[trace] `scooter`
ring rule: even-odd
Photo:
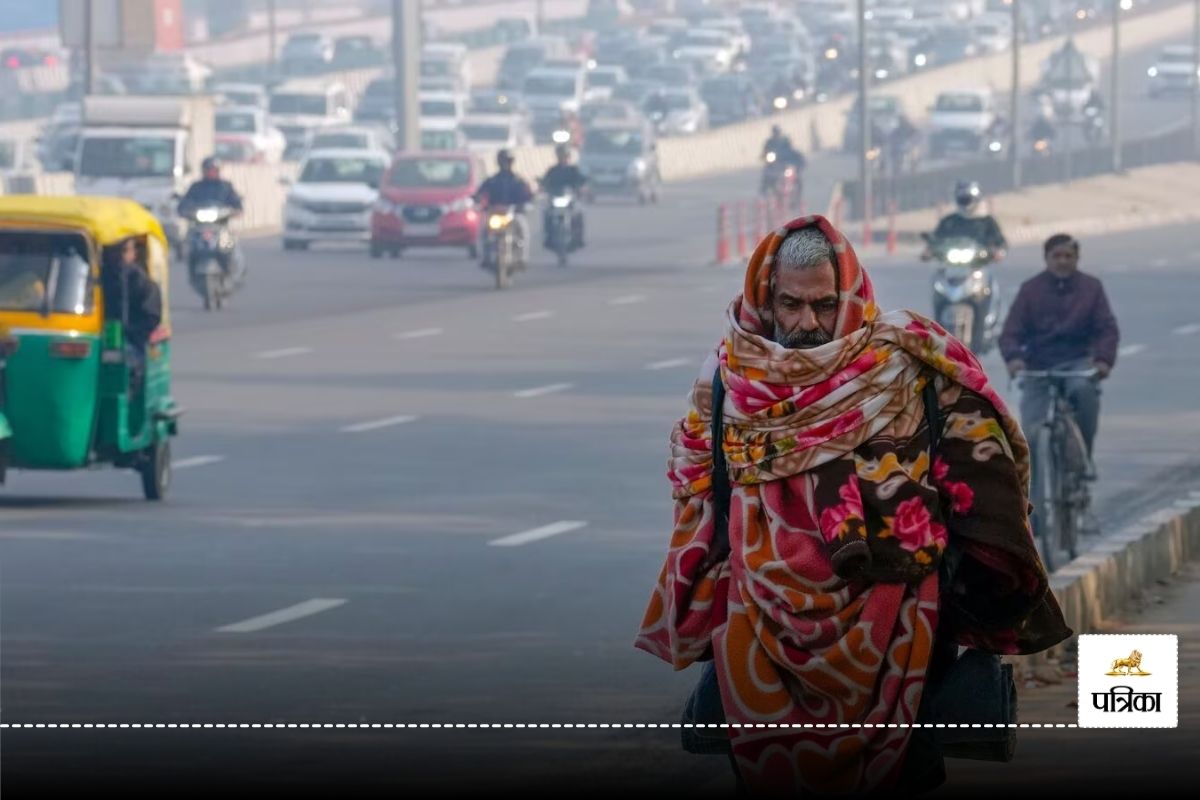
[[[547,248],[556,254],[558,267],[567,267],[569,254],[577,249],[574,233],[574,219],[576,212],[576,199],[573,192],[567,190],[550,196],[545,216],[547,228],[545,234]]]
[[[940,262],[941,266],[935,271],[932,281],[934,319],[978,355],[986,354],[997,342],[1002,318],[1002,300],[997,281],[989,267],[999,256],[970,238],[959,237],[937,240],[929,233],[923,233],[922,237],[928,244],[927,257]]]
[[[768,151],[763,158],[764,163],[760,181],[760,194],[765,197],[773,194],[781,200],[797,191],[800,180],[798,168],[793,162],[784,159],[782,154],[772,151]]]
[[[232,208],[216,206],[197,206],[186,210],[184,216],[189,222],[187,235],[186,252],[189,281],[192,287],[203,300],[205,311],[219,310],[241,284],[244,276],[236,256],[236,239],[227,226],[233,214]]]

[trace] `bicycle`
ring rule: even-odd
[[[1029,370],[1021,372],[1022,389],[1026,380],[1045,380],[1049,383],[1050,397],[1046,418],[1031,435],[1032,474],[1031,497],[1034,507],[1038,545],[1047,571],[1054,572],[1060,550],[1065,550],[1071,559],[1077,558],[1079,523],[1090,502],[1087,484],[1094,472],[1085,441],[1064,388],[1064,381],[1081,378],[1095,380],[1098,376],[1097,369],[1083,370]]]

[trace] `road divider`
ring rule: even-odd
[[[217,632],[226,633],[253,633],[327,611],[345,604],[346,599],[324,598],[314,598],[283,609],[258,616],[236,623],[217,628]]]
[[[572,521],[568,520],[554,523],[490,541],[487,545],[498,547],[509,547],[520,546],[586,527],[588,523],[584,521]]]
[[[416,421],[419,417],[411,415],[399,415],[391,417],[349,425],[339,428],[340,432],[353,434],[367,432],[407,424]]]

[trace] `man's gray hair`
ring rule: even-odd
[[[822,232],[815,226],[800,229],[791,233],[785,238],[775,256],[770,282],[771,291],[774,291],[776,274],[783,270],[800,270],[816,268],[827,262],[833,264],[836,272],[836,256],[833,246]]]
[[[828,261],[836,264],[836,258],[832,244],[817,227],[807,227],[791,233],[784,240],[775,256],[775,263],[778,269],[804,269],[817,267]]]

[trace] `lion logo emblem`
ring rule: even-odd
[[[1138,650],[1133,650],[1129,657],[1114,660],[1110,671],[1106,674],[1112,676],[1127,676],[1134,675],[1147,676],[1151,674],[1141,669],[1142,654]]]

